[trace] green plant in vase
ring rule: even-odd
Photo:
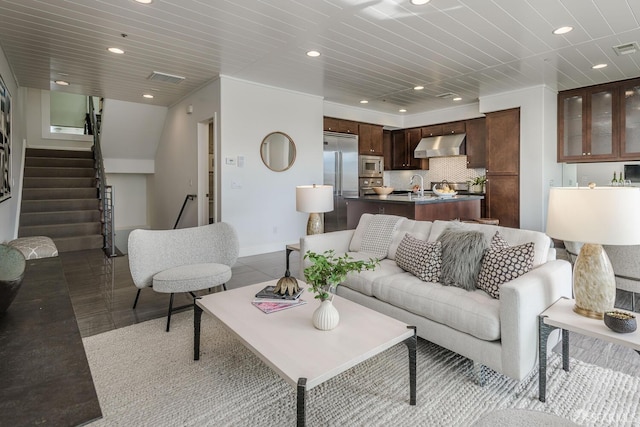
[[[484,193],[487,179],[485,175],[484,175],[476,177],[472,180],[469,180],[468,183],[471,186],[479,187],[481,193]]]
[[[337,256],[334,250],[329,250],[321,254],[309,251],[303,256],[310,261],[312,264],[304,269],[304,273],[305,281],[311,286],[308,290],[314,292],[315,298],[324,301],[330,298],[330,296],[335,290],[337,286],[345,280],[348,273],[353,271],[360,272],[364,270],[373,270],[379,264],[379,260],[371,259],[367,261],[361,260],[355,260],[346,253],[341,256]]]

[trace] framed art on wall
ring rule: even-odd
[[[0,202],[9,199],[11,196],[11,109],[11,96],[2,78],[0,76]]]

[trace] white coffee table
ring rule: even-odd
[[[563,369],[569,372],[569,331],[628,347],[640,353],[640,330],[630,333],[618,333],[611,330],[605,325],[603,320],[589,318],[578,314],[573,311],[575,300],[566,298],[561,298],[539,315],[539,388],[539,401],[545,402],[546,396],[547,338],[554,329],[562,329],[562,347]]]
[[[241,342],[287,382],[297,388],[297,425],[305,425],[305,410],[306,392],[327,380],[401,342],[407,345],[409,353],[409,365],[410,405],[416,405],[416,328],[335,295],[333,302],[340,315],[340,324],[332,331],[321,331],[314,328],[311,320],[313,312],[319,304],[307,290],[301,296],[308,304],[273,313],[265,314],[251,304],[255,294],[264,287],[277,281],[272,281],[207,295],[194,301],[194,360],[199,360],[201,314],[205,311],[220,320]],[[307,285],[299,281],[302,287]]]

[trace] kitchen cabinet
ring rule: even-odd
[[[383,128],[382,126],[363,123],[359,123],[359,128],[358,132],[359,138],[359,154],[368,155],[377,155],[381,156],[384,155],[383,148]]]
[[[463,121],[460,121],[456,122],[446,123],[442,125],[442,135],[457,134],[465,133],[466,129],[466,123]]]
[[[405,170],[428,169],[428,159],[418,159],[414,158],[414,150],[422,138],[421,128],[413,128],[411,129],[400,130],[392,132],[391,151],[391,169],[396,170]]]
[[[519,174],[520,142],[520,108],[486,113],[486,181],[485,208],[487,217],[499,219],[501,226],[519,228],[520,211]]]
[[[422,127],[421,130],[422,137],[428,137],[439,136],[443,135],[443,127],[442,123],[437,125],[433,125]]]
[[[465,127],[466,131],[465,148],[467,159],[467,168],[486,168],[486,121],[484,117],[465,121]]]
[[[337,132],[341,133],[358,134],[358,122],[328,117],[324,117],[324,130],[327,131]]]
[[[389,130],[383,130],[383,145],[384,167],[385,170],[392,170],[393,165],[392,164],[392,132]]]
[[[640,79],[633,79],[622,83],[620,94],[620,109],[621,113],[620,136],[620,157],[625,160],[640,160]]]

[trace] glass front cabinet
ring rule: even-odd
[[[640,78],[625,81],[560,92],[558,96],[558,161],[571,163],[631,160],[640,160]]]

